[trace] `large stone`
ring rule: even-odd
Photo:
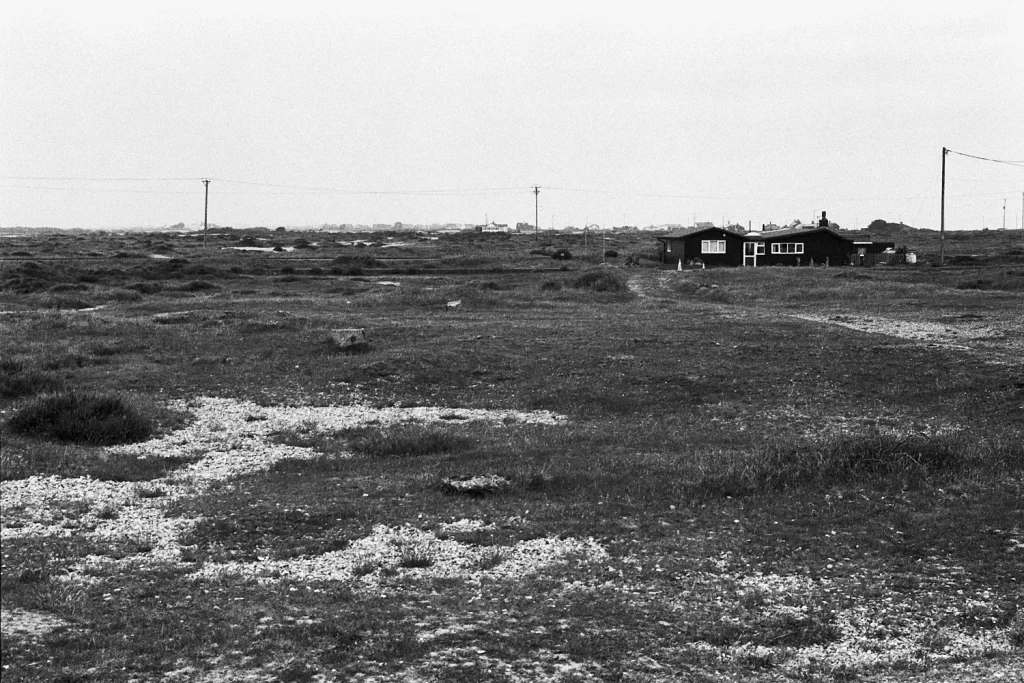
[[[337,329],[330,331],[328,338],[328,342],[338,351],[349,353],[359,353],[369,351],[369,345],[366,336],[365,328],[352,328],[350,329]]]

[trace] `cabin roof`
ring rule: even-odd
[[[745,234],[724,228],[715,226],[717,227],[692,227],[682,230],[672,232],[658,237],[659,240],[664,239],[683,238],[692,236],[711,231],[719,231],[738,238],[744,238]]]

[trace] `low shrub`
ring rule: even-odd
[[[572,287],[579,289],[589,289],[594,291],[623,292],[628,291],[628,278],[617,270],[605,269],[595,269],[584,273],[572,282]]]
[[[112,445],[146,440],[153,432],[152,419],[138,410],[133,404],[120,395],[100,394],[87,392],[72,391],[40,397],[18,410],[8,422],[10,429],[16,433],[68,442],[95,445]]]
[[[139,282],[126,285],[126,289],[132,290],[142,294],[154,294],[159,292],[163,289],[160,284],[153,282]]]
[[[864,482],[913,488],[927,481],[964,473],[993,474],[1024,469],[1024,445],[1003,443],[986,443],[960,435],[942,435],[938,436],[874,434],[845,436],[823,443],[770,443],[748,456],[716,457],[716,463],[705,468],[696,487],[705,493],[717,495],[736,495],[806,486],[824,486]]]
[[[377,457],[412,457],[443,453],[463,451],[474,445],[471,439],[455,434],[450,431],[413,423],[393,426],[385,430],[377,427],[365,427],[346,430],[341,433],[345,438],[351,450],[359,454]]]
[[[572,256],[571,252],[565,248],[561,248],[556,250],[551,254],[551,258],[555,260],[571,260]]]
[[[379,265],[378,261],[370,254],[343,254],[333,259],[330,271],[332,274],[357,276],[363,274],[365,269],[375,267]]]
[[[403,568],[423,568],[431,566],[434,562],[433,558],[423,549],[412,547],[408,547],[402,550],[399,560],[398,565]]]

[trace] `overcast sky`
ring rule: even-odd
[[[204,177],[210,178],[210,222],[234,227],[348,223],[534,222],[534,185],[539,185],[540,226],[750,222],[812,221],[822,209],[844,228],[863,227],[876,217],[938,229],[941,148],[1010,161],[1024,160],[1024,2],[850,2],[841,10],[829,3],[705,2],[690,10],[685,3],[566,3],[504,2],[505,9],[480,8],[491,3],[362,3],[359,11],[293,3],[177,3],[165,5],[23,3],[0,11],[0,226],[116,227],[202,224]],[[1007,227],[1021,224],[1024,168],[950,155],[947,160],[947,229],[1001,228],[1005,197]]]

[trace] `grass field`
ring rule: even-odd
[[[167,234],[31,235],[6,239],[0,250],[3,681],[852,681],[1017,680],[1024,655],[1024,266],[1010,261],[987,268],[786,268],[671,271],[655,268],[653,238],[619,238],[614,258],[574,237],[366,236],[362,247],[347,236],[286,233],[197,237]],[[340,354],[326,340],[332,328],[366,328],[370,351]],[[561,247],[573,251],[568,262],[550,258]]]

